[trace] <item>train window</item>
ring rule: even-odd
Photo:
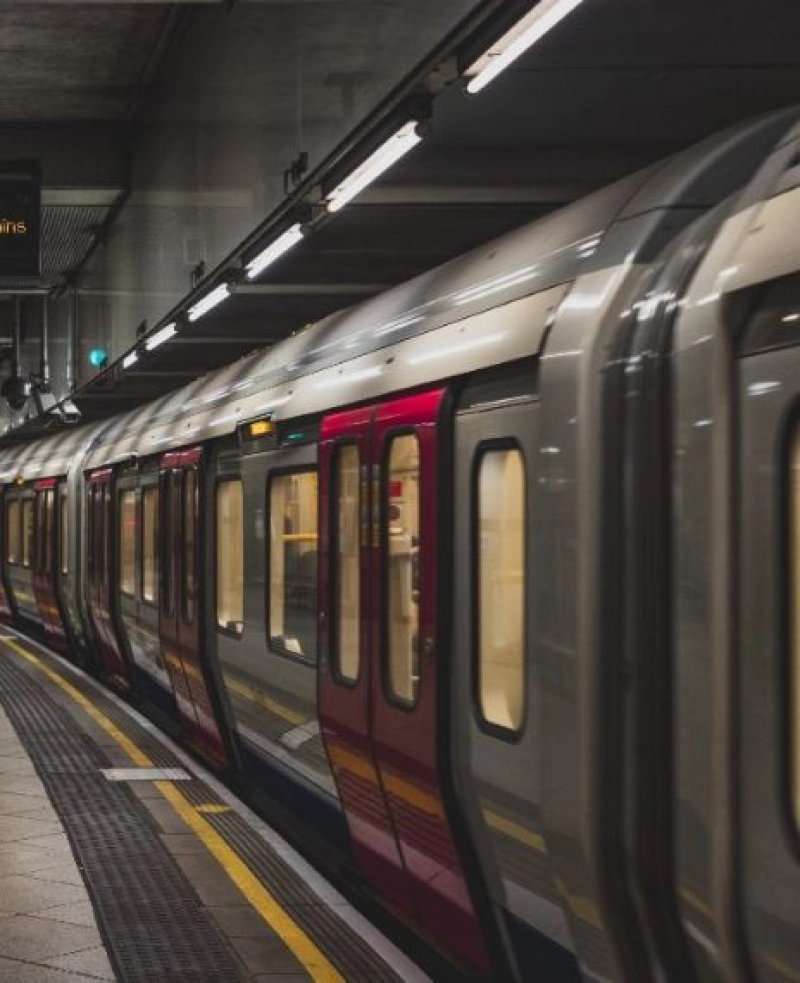
[[[169,472],[163,475],[163,528],[159,533],[163,537],[161,555],[161,577],[159,589],[162,595],[165,613],[171,617],[174,613],[175,608],[174,531],[176,524],[175,508],[177,472]]]
[[[136,493],[132,490],[122,492],[120,499],[119,537],[120,549],[119,571],[121,592],[131,596],[135,595],[136,585],[136,559],[135,555],[136,533]]]
[[[197,477],[196,471],[192,469],[185,472],[183,491],[183,552],[182,575],[182,604],[184,620],[189,624],[193,621],[194,615],[196,588],[195,565],[195,551],[196,499]]]
[[[790,691],[791,749],[790,756],[792,800],[795,824],[800,828],[800,427],[795,432],[791,450],[790,471],[790,559],[791,597],[789,605],[791,642],[791,680]]]
[[[22,566],[30,568],[32,563],[33,551],[34,519],[34,503],[33,499],[28,497],[22,500]]]
[[[48,533],[47,524],[46,493],[42,491],[35,494],[34,501],[34,535],[33,566],[34,572],[43,572],[45,568],[46,546]]]
[[[16,498],[7,500],[6,511],[6,539],[7,559],[10,564],[18,564],[20,561],[20,551],[19,547],[20,539],[20,500]]]
[[[334,643],[332,660],[335,672],[344,681],[355,682],[359,676],[360,658],[360,562],[361,539],[360,518],[360,464],[358,447],[351,443],[337,447],[332,474],[335,491],[334,505],[335,515],[333,526],[335,540],[333,548],[334,622]]]
[[[402,704],[410,706],[416,702],[419,682],[419,618],[420,478],[419,445],[416,435],[406,434],[392,438],[389,448],[387,480],[385,488],[385,507],[383,511],[386,570],[387,623],[388,631],[387,659],[389,694]]]
[[[158,488],[153,486],[143,489],[142,502],[142,595],[144,601],[151,603],[157,603],[158,528]]]
[[[109,575],[111,571],[111,494],[110,485],[107,483],[103,485],[102,500],[102,520],[103,524],[102,543],[102,571],[101,575],[103,584],[107,583]]]
[[[484,450],[479,461],[477,493],[477,538],[476,567],[478,602],[477,607],[477,679],[480,713],[486,724],[515,732],[521,727],[524,714],[525,592],[525,471],[521,452],[515,448]]]
[[[270,593],[269,604],[269,637],[273,646],[294,657],[315,659],[316,655],[317,557],[317,475],[314,470],[273,476],[270,488],[270,574],[268,581]]]
[[[218,483],[216,495],[216,591],[217,623],[219,627],[241,634],[244,627],[244,537],[243,514],[243,485],[241,479],[227,479]]]
[[[48,574],[52,573],[52,552],[53,546],[52,542],[53,528],[53,489],[47,489],[40,493],[41,507],[41,513],[39,527],[37,531],[38,541],[38,566],[39,570]]]
[[[61,572],[63,576],[67,576],[69,572],[68,547],[68,498],[66,493],[62,493],[60,499],[60,556]]]

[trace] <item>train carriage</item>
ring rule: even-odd
[[[143,707],[221,773],[230,776],[312,855],[359,877],[361,887],[474,979],[679,981],[780,978],[800,972],[798,836],[800,739],[796,608],[798,565],[800,263],[793,237],[800,200],[798,113],[789,111],[734,129],[174,393],[120,418],[0,453],[3,530],[0,618],[43,637]]]

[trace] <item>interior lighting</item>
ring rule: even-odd
[[[138,355],[136,351],[132,351],[123,359],[122,364],[123,369],[127,369],[133,365],[138,361]]]
[[[149,337],[145,342],[145,348],[149,351],[154,350],[174,336],[178,331],[176,323],[171,322]]]
[[[231,284],[223,283],[213,289],[202,297],[188,310],[188,318],[190,322],[196,321],[225,300],[231,293]]]
[[[500,38],[479,58],[466,69],[465,74],[469,79],[467,91],[474,94],[482,90],[512,63],[574,10],[583,0],[540,0],[536,7]]]
[[[420,143],[422,138],[417,121],[410,121],[402,126],[328,195],[326,207],[329,212],[337,212],[380,176],[398,160]]]
[[[300,241],[305,236],[300,224],[296,223],[262,251],[246,266],[247,278],[252,280],[274,263]]]

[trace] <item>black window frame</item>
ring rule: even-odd
[[[470,473],[469,533],[470,537],[470,604],[471,614],[470,688],[474,719],[483,733],[509,744],[519,744],[527,731],[530,706],[529,693],[529,660],[528,643],[531,613],[524,599],[529,579],[531,558],[529,544],[532,517],[529,513],[530,468],[523,445],[517,437],[509,435],[481,440],[473,446]],[[523,707],[519,726],[515,729],[502,726],[487,720],[483,711],[481,697],[480,655],[480,497],[479,492],[481,462],[489,452],[517,450],[522,458],[524,480],[523,591],[523,664],[522,685]]]
[[[319,554],[320,506],[320,485],[319,462],[293,466],[281,466],[270,469],[267,475],[266,486],[265,517],[265,546],[266,550],[265,563],[265,579],[266,599],[264,621],[266,644],[271,652],[292,662],[314,667],[318,666],[320,645],[318,618],[315,625],[315,650],[313,656],[294,652],[276,643],[275,638],[280,637],[271,635],[272,581],[272,485],[275,478],[308,473],[316,474],[317,479],[316,510],[317,550]],[[317,594],[315,609],[319,612],[319,576],[317,576],[316,590]]]
[[[424,542],[423,531],[423,447],[417,427],[410,425],[403,425],[383,431],[379,459],[378,491],[379,499],[377,510],[379,552],[381,575],[379,612],[381,648],[379,664],[381,668],[381,687],[385,700],[393,707],[412,714],[418,707],[422,691],[422,664],[423,654],[421,650],[422,602],[427,584],[423,577],[422,551]],[[389,460],[394,439],[404,436],[413,436],[417,443],[419,466],[418,536],[419,564],[419,594],[417,652],[419,672],[413,700],[407,700],[392,691],[389,659],[389,525],[388,516],[389,494]],[[376,515],[376,504],[371,502],[372,512]]]

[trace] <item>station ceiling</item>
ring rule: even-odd
[[[782,0],[587,0],[482,93],[469,97],[458,74],[466,62],[485,49],[533,3],[489,0],[476,4],[461,26],[430,52],[420,51],[418,68],[314,172],[304,175],[283,204],[176,308],[163,317],[181,325],[174,338],[149,354],[139,348],[135,366],[112,365],[72,396],[85,421],[126,410],[303,327],[556,208],[730,124],[795,102],[800,92],[800,3]],[[195,8],[146,2],[65,4],[5,3],[0,10],[0,53],[4,81],[0,91],[0,119],[26,154],[50,156],[49,179],[43,193],[43,276],[23,286],[59,289],[72,282],[86,256],[109,231],[123,199],[137,114],[153,93],[153,81],[164,58],[183,43],[185,24]],[[430,116],[421,145],[342,211],[319,220],[319,192],[359,161],[410,112]],[[314,230],[258,281],[238,284],[223,306],[190,324],[182,316],[188,306],[217,282],[236,274],[253,250],[297,220],[310,220]],[[25,437],[57,424],[39,418],[14,433]],[[290,6],[310,0],[280,0]]]

